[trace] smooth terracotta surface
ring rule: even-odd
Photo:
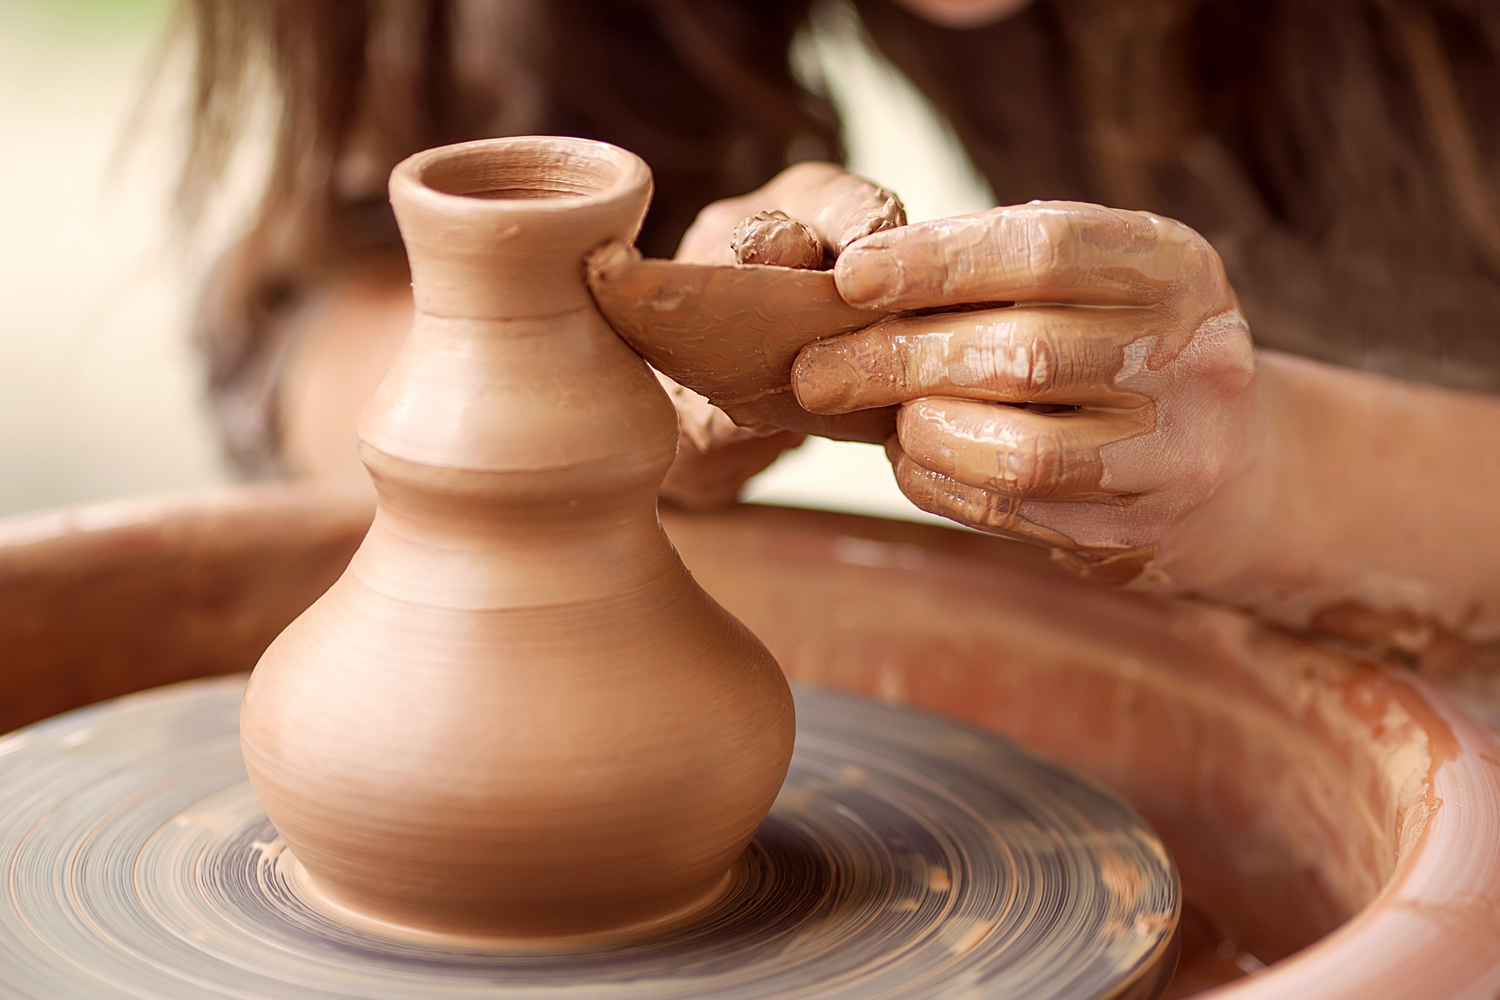
[[[634,154],[585,139],[521,138],[471,143],[419,153],[394,170],[390,193],[411,261],[416,314],[412,334],[361,415],[357,436],[378,497],[374,523],[343,577],[265,651],[246,690],[241,732],[246,768],[267,812],[316,887],[337,903],[374,917],[429,930],[508,936],[569,936],[639,929],[710,904],[777,795],[791,757],[795,720],[786,681],[766,648],[694,583],[659,525],[655,497],[677,445],[676,411],[646,364],[615,337],[596,310],[583,281],[583,255],[607,240],[633,240],[651,193],[650,172]]]
[[[1182,964],[1168,995],[1182,996],[1267,964],[1270,970],[1222,986],[1225,997],[1306,997],[1345,1000],[1489,997],[1500,987],[1500,740],[1411,674],[1342,657],[1263,629],[1234,613],[1131,596],[1070,580],[1037,551],[978,535],[842,515],[743,506],[720,515],[664,518],[669,532],[699,581],[764,638],[793,676],[933,708],[1003,732],[1091,776],[1130,800],[1162,834],[1180,867],[1189,908]],[[314,599],[356,545],[370,514],[356,502],[286,488],[130,502],[13,520],[0,526],[0,705],[13,726],[94,700],[191,676],[246,669],[291,610]]]

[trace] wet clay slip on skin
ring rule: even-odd
[[[244,757],[255,791],[313,887],[330,902],[376,919],[431,931],[515,937],[612,934],[669,923],[711,903],[776,796],[790,761],[795,723],[789,690],[774,660],[754,636],[695,585],[657,521],[656,494],[677,445],[674,407],[644,362],[611,333],[584,285],[583,256],[604,242],[633,240],[651,195],[650,170],[632,153],[576,138],[508,138],[430,150],[408,159],[393,172],[390,191],[411,263],[416,311],[411,337],[360,417],[360,452],[379,494],[374,523],[344,575],[269,647],[250,680],[241,720]]]

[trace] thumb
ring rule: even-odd
[[[896,195],[831,163],[808,161],[789,167],[766,185],[746,195],[717,201],[703,208],[681,240],[675,260],[707,264],[734,264],[736,259],[730,247],[731,233],[743,220],[760,212],[778,211],[810,227],[817,236],[828,258],[836,258],[848,245],[867,235],[907,224],[904,206]]]
[[[786,169],[768,184],[765,190],[775,203],[772,207],[811,227],[821,240],[828,255],[834,258],[853,242],[870,234],[906,225],[906,214],[903,204],[895,194],[832,163],[804,161]]]

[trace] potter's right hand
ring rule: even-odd
[[[721,409],[735,426],[762,435],[783,431],[873,442],[883,441],[895,427],[893,407],[835,416],[812,414],[799,405],[790,387],[790,367],[799,350],[811,341],[860,329],[885,315],[850,306],[839,296],[831,273],[754,265],[736,267],[730,246],[732,230],[749,215],[776,209],[810,226],[823,244],[825,259],[833,259],[854,239],[904,222],[904,211],[894,196],[830,163],[802,163],[788,169],[756,192],[708,205],[685,236],[675,261],[647,260],[625,244],[607,244],[590,258],[588,279],[596,301],[613,328],[658,370]]]
[[[1192,590],[1224,566],[1202,566],[1203,538],[1213,538],[1215,553],[1254,538],[1265,476],[1263,424],[1249,332],[1218,255],[1198,233],[1167,218],[1079,203],[1035,202],[876,234],[850,247],[836,265],[837,286],[847,301],[903,315],[805,348],[793,369],[797,398],[812,411],[832,414],[899,403],[898,434],[888,445],[900,487],[918,506],[979,528],[1047,544],[1067,567],[1101,580]]]

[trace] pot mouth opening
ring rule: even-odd
[[[486,201],[550,202],[560,207],[610,200],[621,188],[629,185],[635,171],[630,170],[634,156],[605,144],[588,140],[546,137],[521,137],[472,142],[430,151],[417,169],[419,184],[435,192],[453,197]]]

